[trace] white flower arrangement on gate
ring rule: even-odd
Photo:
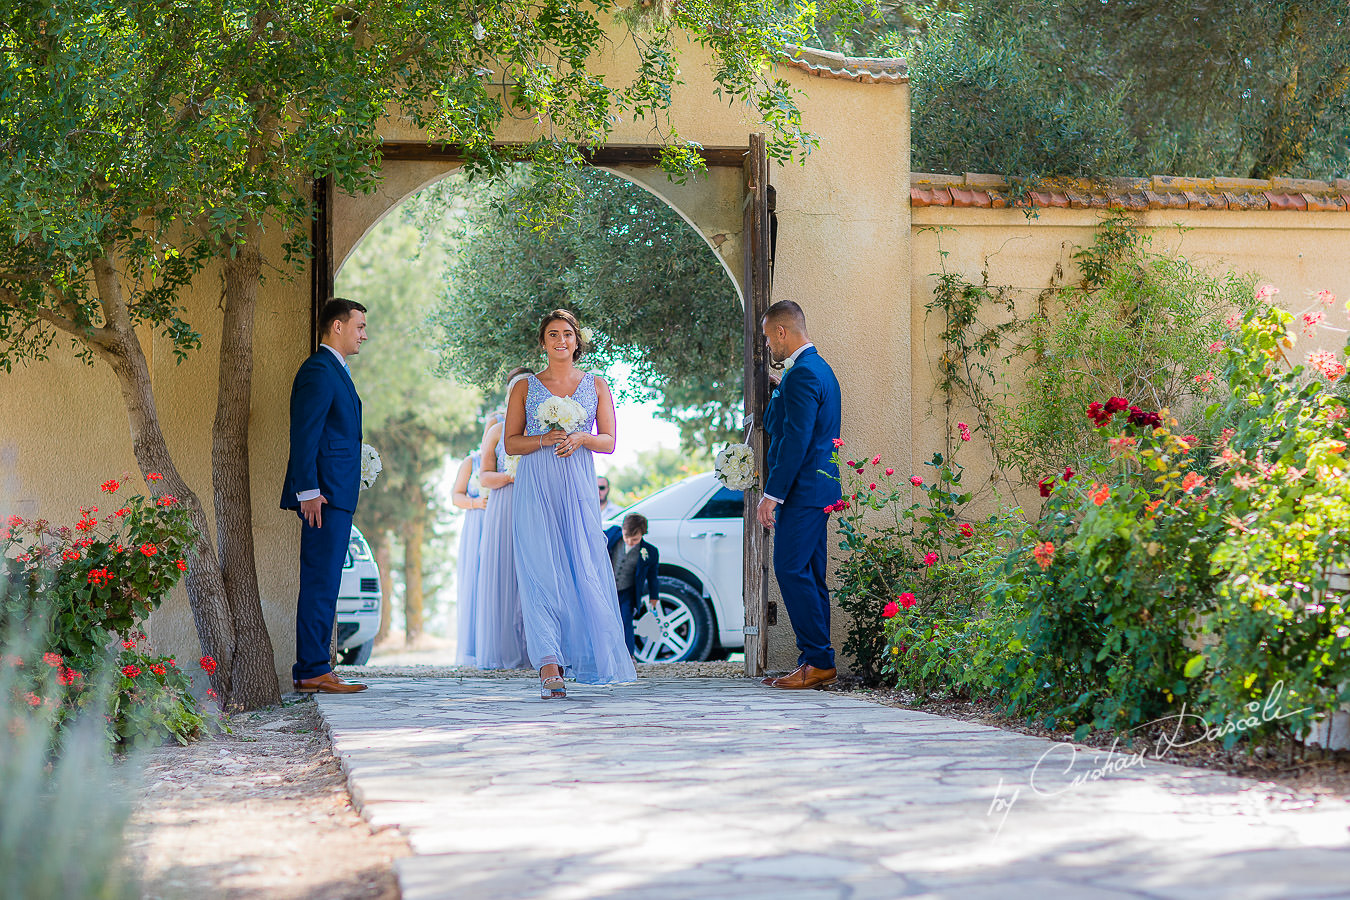
[[[547,430],[560,430],[569,434],[579,431],[587,422],[587,413],[580,403],[569,397],[554,396],[542,402],[537,411],[536,416],[541,426]]]
[[[749,490],[757,487],[757,477],[753,449],[746,443],[736,443],[728,446],[718,453],[715,459],[715,475],[718,481],[731,490]]]
[[[371,445],[363,443],[361,446],[360,489],[365,490],[371,488],[382,471],[382,462],[379,453]]]

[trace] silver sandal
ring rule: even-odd
[[[566,696],[566,689],[565,682],[561,674],[544,678],[541,672],[541,699],[564,699]]]

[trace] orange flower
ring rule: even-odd
[[[1099,484],[1094,482],[1090,490],[1089,496],[1093,503],[1100,507],[1109,499],[1110,493],[1109,485],[1103,484]]]
[[[1196,472],[1192,471],[1187,473],[1182,482],[1182,490],[1188,493],[1197,487],[1201,486],[1204,482],[1204,478],[1200,476]]]
[[[1043,571],[1048,569],[1053,561],[1055,550],[1053,543],[1047,541],[1037,544],[1034,549],[1033,555],[1037,564]]]

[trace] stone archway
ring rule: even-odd
[[[745,411],[748,422],[760,422],[767,399],[767,354],[757,336],[759,323],[769,303],[772,242],[770,173],[763,134],[751,134],[743,147],[704,148],[707,173],[679,185],[659,170],[658,147],[605,147],[585,152],[589,162],[647,190],[674,210],[702,237],[732,281],[743,304]],[[315,184],[314,263],[311,274],[310,351],[317,350],[317,322],[321,305],[332,293],[338,269],[372,229],[410,196],[459,168],[464,158],[454,147],[394,140],[385,144],[385,185],[372,195],[333,192],[330,183]],[[768,595],[767,532],[756,522],[754,512],[760,496],[747,490],[745,497],[742,591],[747,675],[764,674],[767,652],[766,622],[773,620],[775,607]],[[752,428],[750,440],[764,468],[762,432]]]

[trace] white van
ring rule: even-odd
[[[379,627],[381,614],[381,587],[379,571],[368,544],[360,530],[353,525],[343,569],[337,604],[338,661],[346,665],[363,665],[368,662]]]

